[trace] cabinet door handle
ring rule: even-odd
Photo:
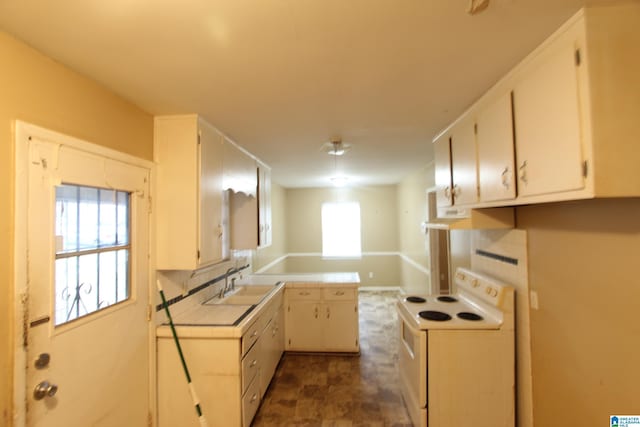
[[[501,175],[501,181],[503,186],[507,189],[509,189],[510,185],[509,178],[510,176],[509,171],[509,167],[505,167]]]
[[[460,195],[461,191],[461,187],[456,184],[455,184],[451,193],[453,198],[456,198]]]
[[[335,295],[338,296],[342,296],[346,293],[343,291],[337,291],[333,294]]]
[[[519,168],[520,175],[520,179],[523,183],[527,184],[528,183],[527,170],[527,161],[525,160]]]
[[[250,400],[250,403],[254,403],[257,399],[258,398],[257,393],[255,394],[253,394]]]
[[[255,358],[250,364],[251,369],[252,368],[256,366],[258,362]]]
[[[330,309],[331,308],[327,307],[327,319],[331,318],[330,317]]]
[[[309,296],[310,294],[310,292],[306,291],[303,291],[299,292],[299,295],[302,296]]]
[[[315,315],[316,320],[319,316],[319,311],[318,307],[315,307],[314,311]]]
[[[444,192],[445,198],[449,200],[451,199],[451,190],[449,186],[447,186],[446,188],[445,186]]]
[[[251,333],[251,338],[256,337],[258,334],[258,330],[254,330],[252,334]]]

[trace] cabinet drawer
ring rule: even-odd
[[[287,294],[287,298],[291,300],[319,300],[321,297],[321,289],[317,288],[292,288],[290,289],[286,289]]]
[[[253,323],[247,331],[242,337],[242,342],[241,344],[243,357],[257,340],[258,339],[264,325],[261,320],[261,317]]]
[[[256,376],[260,368],[260,341],[251,348],[242,361],[242,370],[241,374],[242,378],[242,393],[246,392],[247,389],[252,381]]]
[[[249,427],[258,408],[260,403],[260,395],[259,380],[257,376],[251,383],[248,388],[242,399],[242,425],[245,427]]]
[[[323,300],[352,300],[356,299],[356,289],[352,288],[323,288]]]

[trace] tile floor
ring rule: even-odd
[[[335,426],[408,427],[412,425],[400,393],[397,360],[398,327],[395,306],[396,292],[368,292],[360,292],[359,305],[360,337],[361,354],[357,356],[290,354],[284,355],[252,425],[256,427],[287,426],[315,426],[324,427]]]

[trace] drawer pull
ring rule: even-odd
[[[254,330],[252,334],[251,333],[251,338],[256,337],[258,334],[258,330]]]
[[[310,292],[308,291],[303,291],[299,292],[299,295],[302,296],[309,296],[310,294]]]
[[[343,291],[337,291],[333,294],[335,295],[338,296],[342,296],[346,293]]]

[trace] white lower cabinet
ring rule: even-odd
[[[179,328],[180,343],[186,360],[194,388],[198,396],[205,419],[210,427],[250,426],[283,352],[282,303],[283,299],[281,290],[263,307],[241,337],[209,336],[202,333],[203,326],[193,327],[201,330],[191,335],[181,333]],[[157,340],[158,422],[159,427],[198,427],[199,422],[173,338],[168,334],[159,335]]]
[[[348,287],[320,285],[315,286],[306,284],[301,287],[288,287],[285,291],[286,324],[285,339],[285,349],[290,351],[359,352],[358,295],[356,287]]]

